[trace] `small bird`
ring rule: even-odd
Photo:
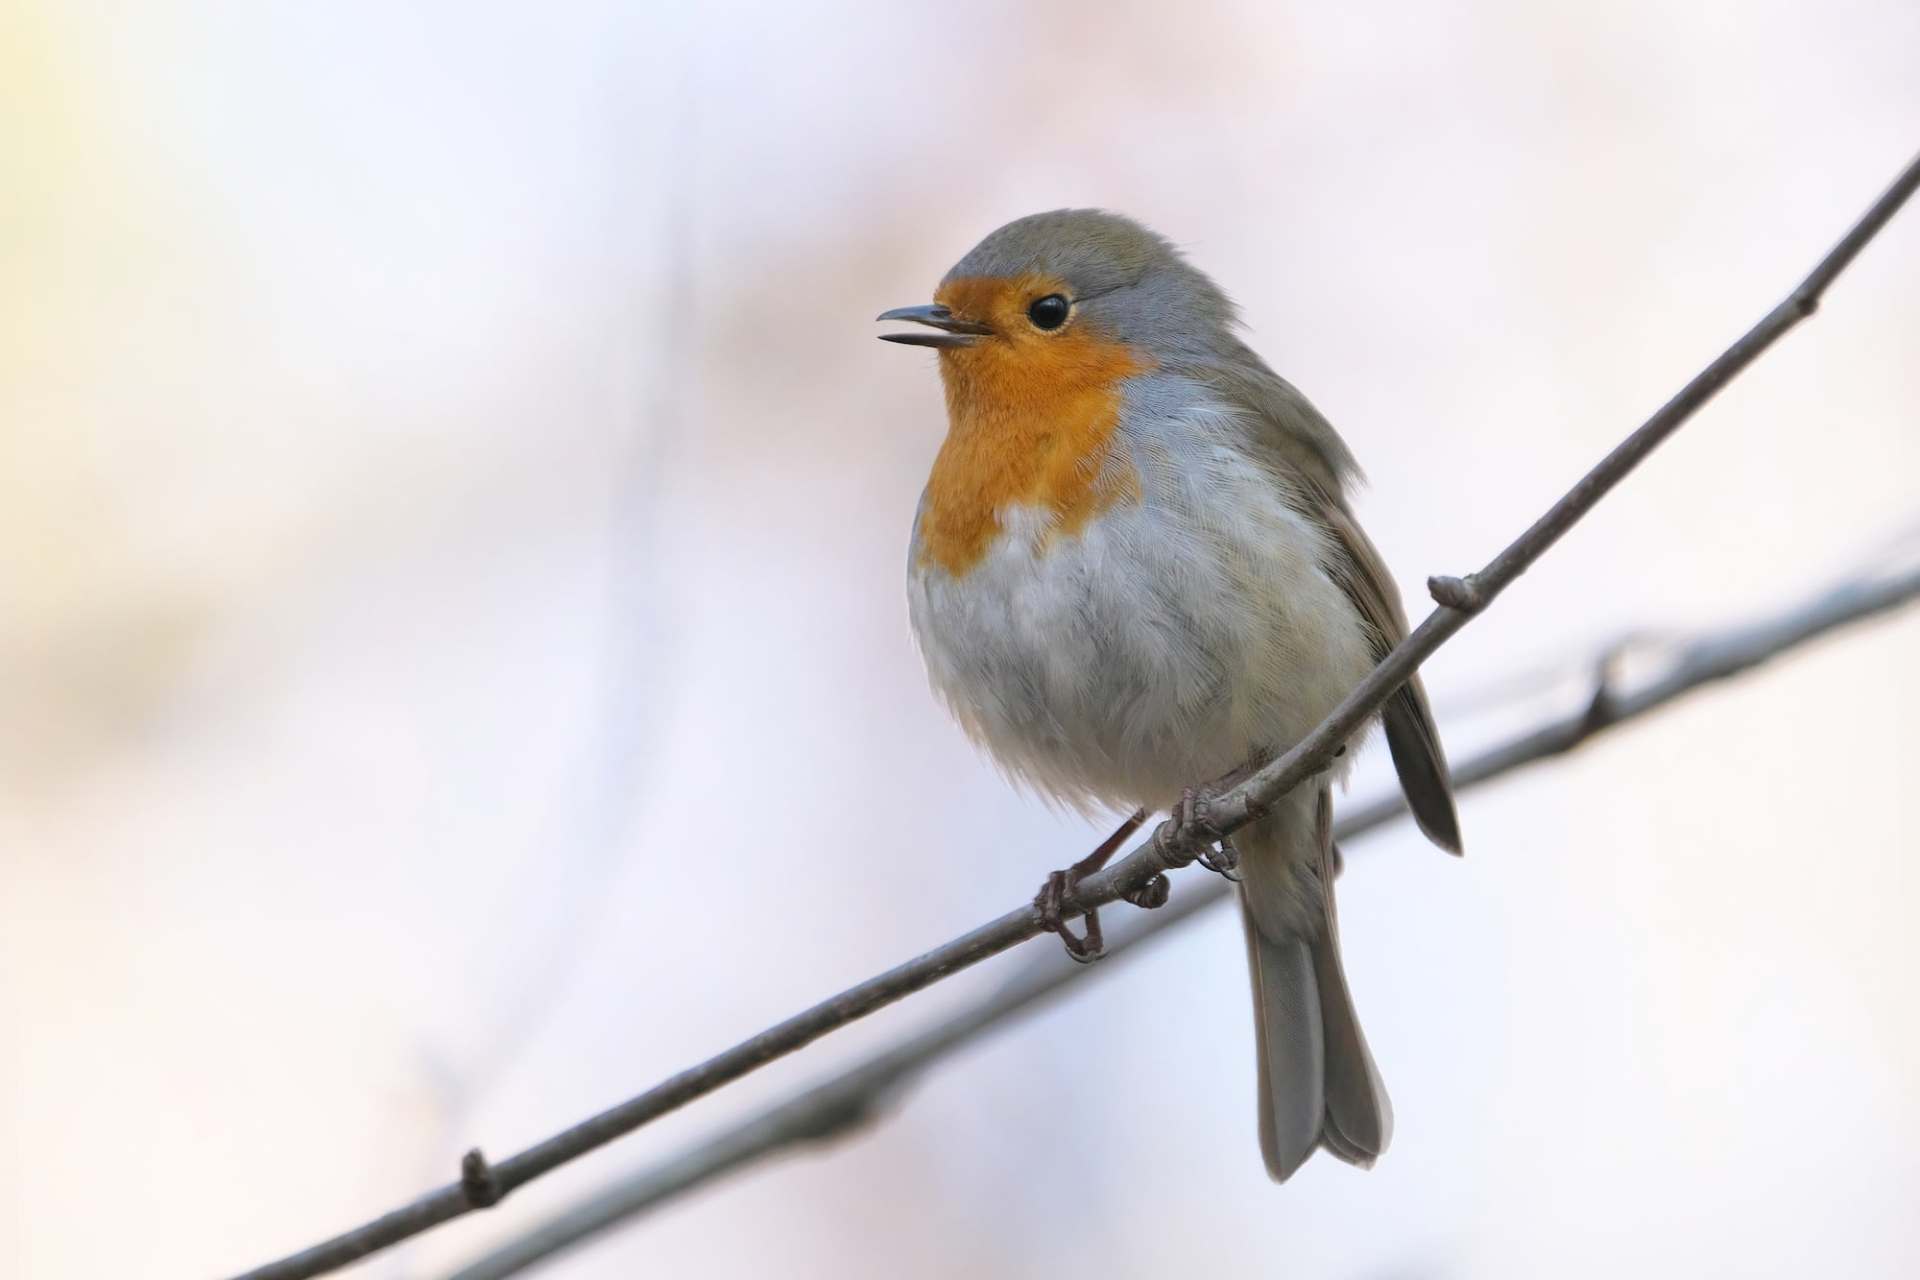
[[[930,304],[891,309],[877,318],[926,326],[883,338],[937,350],[949,422],[914,520],[908,566],[910,618],[933,685],[967,733],[1016,779],[1078,810],[1106,807],[1134,813],[1091,857],[1051,877],[1035,901],[1076,958],[1093,959],[1101,945],[1094,916],[1082,941],[1060,919],[1061,900],[1155,810],[1191,811],[1196,784],[1242,778],[1311,731],[1408,630],[1392,579],[1347,504],[1359,468],[1328,420],[1241,341],[1235,305],[1166,239],[1129,218],[1099,210],[1061,210],[1024,217],[992,232],[946,273]],[[1334,907],[1330,788],[1350,763],[1364,730],[1342,750],[1335,772],[1304,783],[1221,847],[1217,867],[1239,880],[1256,1026],[1260,1145],[1269,1176],[1283,1182],[1319,1147],[1365,1168],[1388,1146],[1392,1109],[1355,1016],[1340,956]],[[1413,679],[1387,702],[1382,717],[1392,758],[1417,824],[1437,846],[1461,850],[1449,771],[1422,685]]]

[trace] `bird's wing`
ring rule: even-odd
[[[1452,792],[1450,773],[1422,681],[1417,673],[1386,702],[1383,717],[1390,753],[1416,823],[1431,841],[1450,852],[1461,853],[1461,838]],[[1331,533],[1344,562],[1327,566],[1372,630],[1376,660],[1382,658],[1407,636],[1408,624],[1380,555],[1343,504],[1331,497],[1319,502],[1314,514]]]
[[[1251,352],[1242,347],[1232,360],[1207,371],[1209,381],[1233,403],[1251,412],[1282,482],[1307,515],[1328,532],[1332,556],[1325,568],[1347,595],[1368,627],[1376,660],[1382,658],[1408,634],[1408,623],[1391,578],[1378,552],[1347,508],[1343,495],[1344,483],[1359,472],[1350,453],[1328,422],[1301,393],[1271,371]],[[1382,712],[1391,756],[1417,824],[1431,841],[1452,853],[1462,849],[1448,766],[1422,682],[1416,674],[1388,700]]]

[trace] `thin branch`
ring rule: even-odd
[[[1199,821],[1182,830],[1169,820],[1116,864],[1081,881],[1062,914],[1078,915],[1118,900],[1169,870],[1192,863],[1211,840],[1236,830],[1309,777],[1324,770],[1336,751],[1437,648],[1479,613],[1653,450],[1774,342],[1817,308],[1822,292],[1920,185],[1920,158],[1916,158],[1795,291],[1600,462],[1511,545],[1469,578],[1431,578],[1430,591],[1443,603],[1372,671],[1311,734],[1250,778],[1209,801]],[[436,1190],[359,1228],[247,1273],[239,1280],[300,1280],[325,1273],[501,1198],[539,1177],[846,1025],[1042,932],[1040,914],[1029,902],[960,937],[821,1003],[646,1091],[493,1166],[471,1151],[462,1170],[481,1169],[488,1196],[472,1196],[473,1176]]]
[[[843,1138],[875,1121],[903,1088],[934,1063],[1063,988],[1081,974],[1106,972],[1106,966],[1085,966],[1049,953],[977,1003],[821,1083],[805,1089],[654,1167],[624,1177],[453,1273],[448,1280],[503,1280],[727,1174],[792,1148]],[[1561,755],[1707,685],[1733,677],[1837,629],[1866,621],[1920,598],[1920,566],[1892,578],[1852,578],[1769,618],[1684,639],[1665,674],[1629,692],[1614,687],[1603,662],[1586,707],[1526,731],[1469,759],[1456,770],[1455,781],[1462,790]],[[1118,953],[1163,933],[1209,906],[1231,899],[1226,884],[1214,879],[1160,911],[1134,915],[1124,940],[1109,940],[1109,953]],[[1350,812],[1338,823],[1335,835],[1345,843],[1404,814],[1405,799],[1397,793]]]

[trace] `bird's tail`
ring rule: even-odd
[[[1321,1145],[1346,1162],[1367,1168],[1386,1149],[1392,1131],[1392,1108],[1357,1021],[1341,962],[1334,906],[1330,795],[1304,788],[1273,807],[1273,813],[1235,835],[1243,874],[1242,903],[1252,984],[1257,1046],[1260,1139],[1267,1170],[1276,1181],[1285,1181]]]

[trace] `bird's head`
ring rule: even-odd
[[[1043,379],[1076,382],[1127,363],[1137,369],[1206,356],[1229,338],[1235,315],[1230,301],[1164,238],[1126,217],[1098,210],[1058,210],[1018,219],[989,234],[946,274],[930,303],[883,312],[878,320],[916,323],[929,330],[886,333],[883,340],[938,349],[946,378]]]
[[[937,349],[948,409],[948,433],[928,481],[920,524],[919,560],[960,576],[981,560],[1013,507],[1040,511],[1055,535],[1069,535],[1106,508],[1138,497],[1139,483],[1131,462],[1112,450],[1131,380],[1164,368],[1176,371],[1216,362],[1234,348],[1232,304],[1161,236],[1122,216],[1094,210],[1060,210],[1019,219],[991,233],[947,272],[930,304],[888,310],[879,320],[913,322],[926,330],[882,334],[889,341]]]

